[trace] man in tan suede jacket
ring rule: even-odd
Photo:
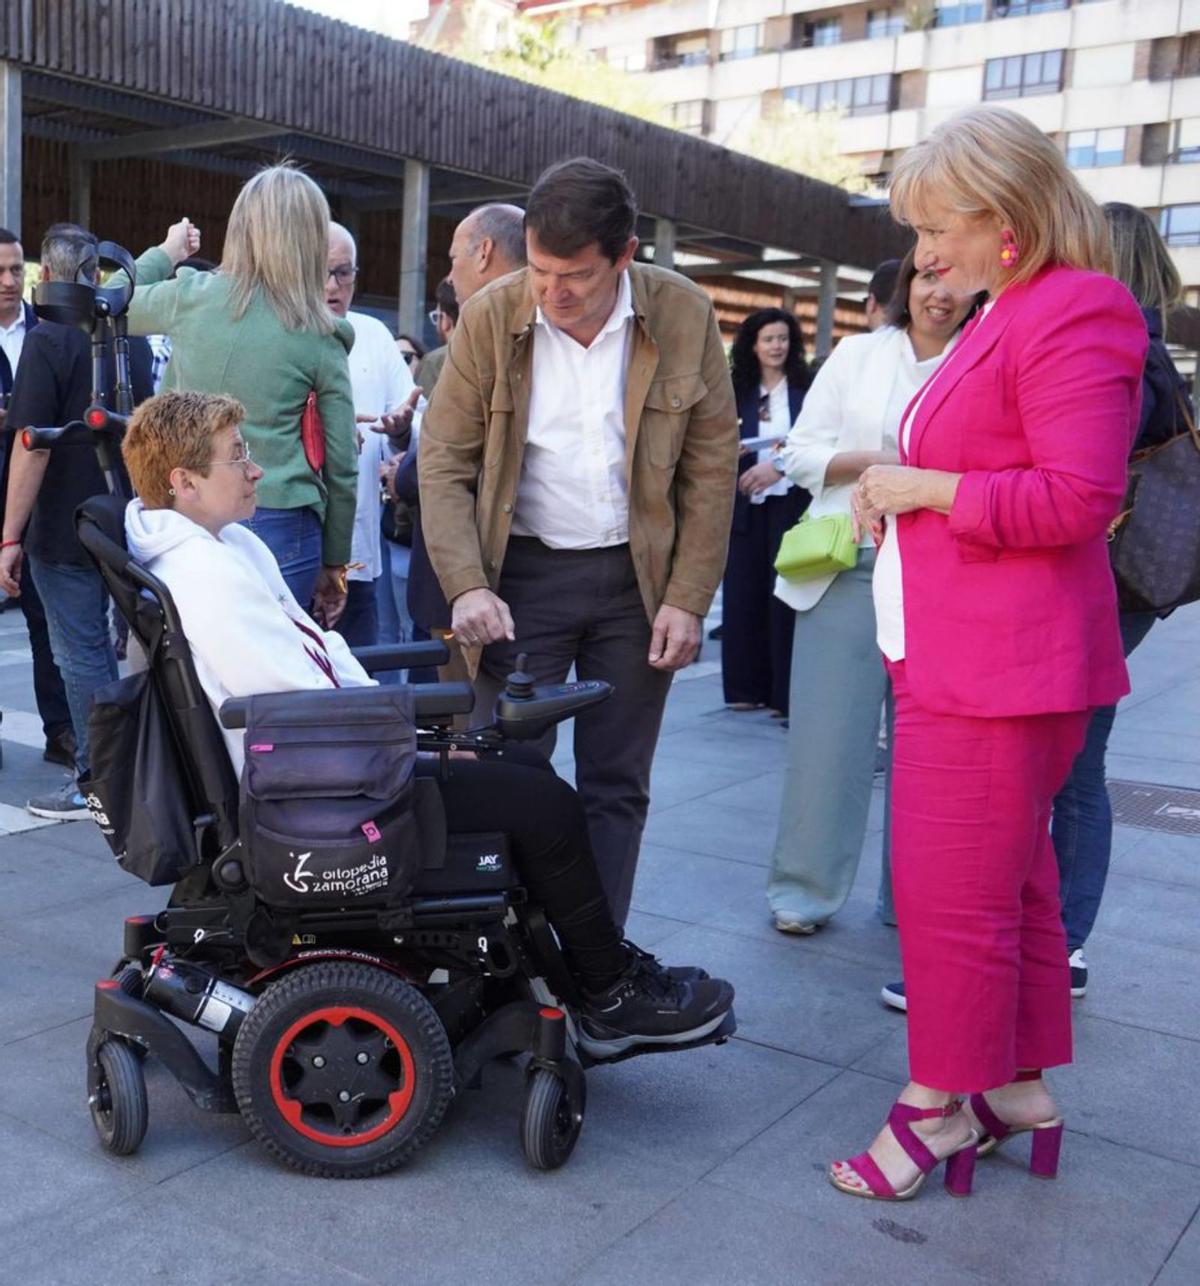
[[[465,305],[420,436],[421,512],[429,554],[451,608],[454,636],[478,654],[477,711],[485,714],[520,651],[538,682],[562,681],[574,665],[578,678],[613,682],[614,696],[575,720],[576,783],[587,811],[593,848],[617,924],[625,923],[649,797],[650,770],[671,674],[693,660],[701,642],[701,624],[723,572],[735,485],[738,433],[732,386],[711,302],[701,289],[674,273],[634,262],[636,206],[623,174],[584,157],[551,167],[533,188],[525,217],[528,268],[486,286]]]

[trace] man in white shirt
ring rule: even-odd
[[[334,223],[330,227],[326,301],[334,315],[346,318],[354,328],[355,341],[348,359],[359,435],[359,461],[357,503],[350,564],[347,570],[347,604],[336,628],[350,647],[372,646],[378,641],[379,625],[375,582],[381,574],[381,473],[392,457],[408,449],[414,407],[419,393],[387,327],[373,316],[350,310],[358,270],[355,240],[344,226]]]
[[[623,174],[585,157],[551,166],[533,188],[524,220],[528,268],[486,286],[465,304],[420,435],[421,504],[426,545],[452,611],[452,631],[478,665],[476,719],[489,719],[496,689],[522,652],[538,682],[561,681],[574,666],[578,678],[612,681],[614,696],[575,720],[575,778],[587,814],[594,853],[616,923],[625,923],[649,799],[650,767],[672,674],[696,657],[705,613],[720,580],[728,539],[737,457],[737,418],[726,360],[710,299],[678,274],[635,262],[637,206]]]

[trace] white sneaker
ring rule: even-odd
[[[797,935],[806,936],[814,934],[820,926],[818,922],[808,921],[797,915],[790,913],[777,911],[773,913],[774,926],[779,932]]]
[[[1086,994],[1088,982],[1088,966],[1081,947],[1069,954],[1069,961],[1071,989],[1071,998],[1083,998]]]

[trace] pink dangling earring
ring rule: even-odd
[[[1003,266],[1010,269],[1016,266],[1020,258],[1020,250],[1013,232],[1010,228],[1004,228],[1001,233],[1002,243],[1000,254],[1000,261]]]

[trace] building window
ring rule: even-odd
[[[754,56],[760,51],[762,42],[762,27],[759,23],[723,30],[720,34],[720,60],[724,61],[744,58]]]
[[[1073,168],[1090,168],[1120,165],[1124,163],[1126,131],[1124,127],[1106,129],[1077,131],[1070,132],[1067,137],[1067,162]]]
[[[797,105],[803,111],[817,111],[833,107],[840,108],[850,115],[885,114],[894,108],[894,77],[888,73],[833,81],[790,87],[783,90],[783,100]]]
[[[700,135],[706,130],[707,101],[702,99],[680,102],[672,105],[672,121],[676,128],[684,132]]]
[[[822,19],[807,25],[807,30],[811,34],[807,43],[815,47],[829,46],[841,43],[842,35],[842,27],[840,17]]]
[[[935,27],[948,27],[983,21],[985,17],[986,7],[984,3],[960,3],[955,0],[938,0],[934,20]]]
[[[1069,7],[1069,0],[993,0],[992,12],[994,17],[1001,18],[1022,16],[1066,9]]]
[[[699,32],[658,38],[654,43],[654,69],[666,69],[686,66],[707,65],[709,61],[709,44],[707,32]]]
[[[866,33],[867,39],[893,37],[903,34],[906,29],[906,18],[903,9],[885,9],[868,9]]]
[[[1161,210],[1159,221],[1159,230],[1168,245],[1179,246],[1193,246],[1200,245],[1200,204],[1189,204],[1166,207]]]
[[[1172,153],[1172,160],[1177,163],[1200,163],[1200,116],[1181,120],[1176,123],[1175,144]]]
[[[985,66],[984,98],[993,100],[1033,95],[1058,93],[1062,89],[1063,51],[1055,50],[988,60]]]

